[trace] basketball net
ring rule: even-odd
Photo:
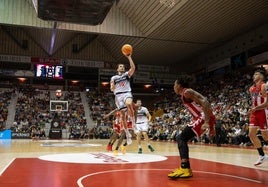
[[[172,8],[175,4],[175,0],[162,0],[158,1],[161,2],[159,3],[166,7],[168,8]]]

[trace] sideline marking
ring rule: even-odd
[[[3,169],[0,173],[0,175],[1,177],[4,172],[12,163],[16,158],[13,158]]]

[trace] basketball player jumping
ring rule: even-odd
[[[132,123],[135,124],[135,118],[133,104],[133,98],[131,90],[130,81],[131,76],[134,74],[135,70],[135,65],[132,59],[131,54],[125,56],[129,59],[130,69],[127,71],[125,71],[125,67],[124,64],[118,64],[117,68],[117,72],[118,74],[111,77],[110,86],[110,90],[114,93],[115,97],[115,103],[117,107],[121,113],[122,121],[126,135],[128,145],[132,143],[131,136],[131,135],[128,130],[127,126],[127,122],[126,113],[130,115],[132,119]]]

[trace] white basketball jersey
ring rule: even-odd
[[[121,75],[116,75],[111,78],[111,82],[114,82],[115,86],[114,93],[115,94],[122,92],[131,92],[130,79],[129,74],[128,76],[128,72],[126,72]]]
[[[143,122],[148,123],[147,113],[149,112],[147,108],[145,107],[141,107],[141,108],[137,110],[137,118],[136,123],[140,123]]]

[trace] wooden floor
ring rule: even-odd
[[[108,140],[81,140],[40,140],[36,141],[30,140],[0,140],[0,186],[7,187],[68,187],[79,186],[102,187],[106,186],[113,187],[134,187],[138,186],[151,187],[200,186],[248,186],[268,186],[268,161],[257,167],[252,164],[258,159],[257,151],[251,147],[237,146],[228,146],[216,147],[215,145],[199,144],[190,144],[190,150],[191,164],[194,177],[186,179],[171,180],[166,177],[170,171],[179,166],[179,158],[176,142],[151,142],[156,151],[151,154],[143,141],[143,154],[137,154],[137,144],[134,139],[132,144],[128,146],[126,154],[119,153],[116,157],[113,153],[105,151]],[[264,148],[265,152],[268,153],[268,149]]]

